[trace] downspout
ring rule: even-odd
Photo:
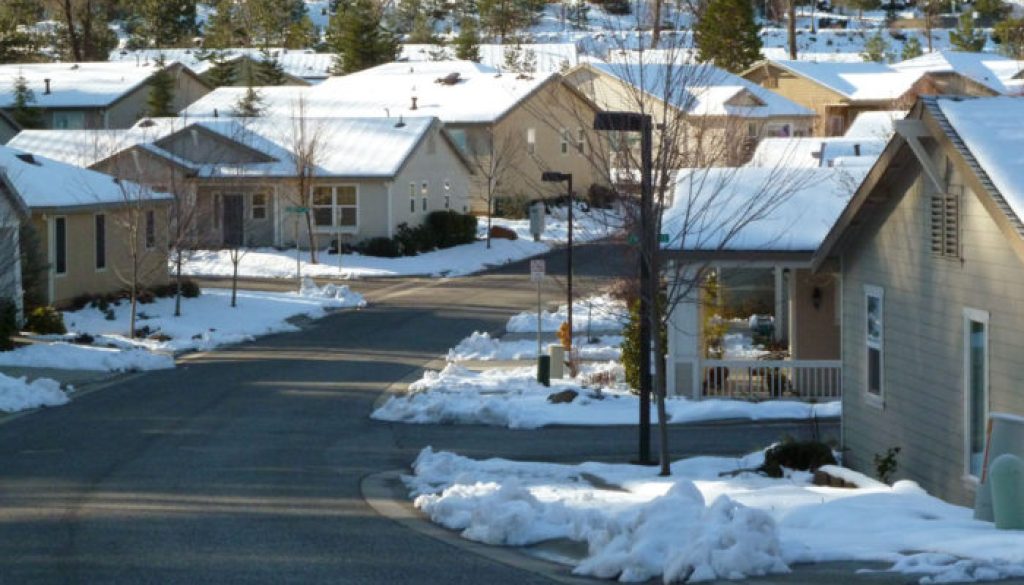
[[[391,181],[385,181],[386,189],[387,211],[387,238],[394,238],[393,211],[392,189],[393,182]]]

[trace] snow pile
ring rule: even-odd
[[[56,342],[58,343],[39,343],[21,347],[14,350],[0,353],[0,366],[8,366],[118,372],[167,369],[174,367],[174,359],[170,355],[150,352],[142,349],[122,349]]]
[[[628,322],[629,316],[624,302],[605,294],[578,300],[573,303],[574,318],[573,323],[574,332],[585,332],[589,330],[618,332],[622,330]],[[537,312],[524,312],[510,318],[506,326],[508,332],[520,333],[537,332]],[[556,312],[541,311],[541,330],[545,332],[555,332],[567,318],[567,305],[561,305]]]
[[[51,379],[42,378],[29,382],[25,377],[15,378],[0,374],[0,411],[10,413],[45,406],[59,406],[65,404],[69,401],[68,396],[61,389],[59,383]]]
[[[552,425],[636,425],[639,404],[637,396],[619,386],[613,387],[589,388],[582,385],[585,380],[599,378],[621,379],[621,366],[613,362],[583,364],[579,379],[553,379],[549,388],[537,382],[534,367],[496,368],[477,372],[450,362],[442,371],[428,371],[410,386],[407,394],[394,396],[371,414],[371,418],[384,421],[420,424],[480,424],[519,429],[529,429]],[[814,404],[793,401],[770,401],[755,403],[737,400],[710,400],[694,401],[683,398],[668,398],[665,403],[669,422],[675,424],[728,419],[797,419],[838,417],[841,412],[841,402]],[[572,389],[579,394],[571,403],[555,404],[548,401],[549,394]],[[657,419],[652,405],[652,421]]]
[[[447,358],[449,362],[474,360],[487,361],[533,360],[537,353],[537,345],[535,340],[505,341],[491,337],[487,332],[476,332],[463,339],[454,348],[450,349]],[[577,338],[575,342],[578,346],[579,358],[586,360],[618,360],[621,356],[622,336],[614,335],[600,336],[595,343],[588,343],[587,340]],[[543,344],[541,350],[546,352],[548,344]]]
[[[318,287],[311,277],[306,276],[302,280],[299,294],[301,297],[317,299],[325,299],[329,301],[328,306],[335,308],[347,308],[356,307],[361,308],[366,306],[366,301],[362,295],[353,291],[346,285],[338,285],[329,283],[322,287]]]
[[[724,355],[724,359],[756,359],[770,352],[761,348],[761,346],[754,346],[751,335],[746,332],[740,332],[738,333],[728,333],[724,335],[723,343]]]
[[[929,495],[913,482],[901,481],[891,486],[875,482],[857,482],[868,487],[852,489],[814,486],[810,472],[791,472],[779,480],[749,473],[724,477],[721,473],[756,467],[764,461],[760,452],[740,458],[695,457],[674,462],[671,477],[658,477],[658,468],[588,462],[576,465],[508,461],[501,459],[476,460],[425,448],[413,464],[414,474],[404,478],[416,505],[437,523],[462,532],[464,538],[500,545],[528,545],[559,537],[587,543],[588,553],[575,568],[576,574],[638,582],[660,575],[666,582],[740,578],[786,571],[789,564],[835,561],[892,562],[890,571],[913,575],[925,583],[990,580],[1024,576],[1024,531],[997,531],[992,523],[974,520],[972,510],[946,503]]]

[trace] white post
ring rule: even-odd
[[[774,316],[775,318],[773,336],[773,341],[780,341],[783,335],[786,312],[786,305],[784,293],[784,287],[783,268],[777,265],[773,267],[774,275]]]
[[[541,333],[542,329],[541,304],[541,282],[538,278],[537,283],[537,357],[543,356],[542,349]]]
[[[701,346],[700,291],[696,286],[696,271],[691,268],[681,270],[679,277],[687,281],[679,286],[688,286],[692,283],[693,289],[686,297],[681,299],[673,308],[668,326],[668,350],[666,379],[668,394],[688,396],[698,399],[701,395],[700,367],[701,357]],[[668,270],[668,274],[676,274],[677,269],[672,265]]]

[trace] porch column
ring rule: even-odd
[[[783,267],[777,265],[773,267],[774,277],[774,314],[775,320],[773,334],[773,340],[777,342],[782,340],[784,335],[787,311],[787,305],[784,290],[784,280]]]
[[[700,290],[694,290],[674,306],[669,320],[667,333],[668,341],[666,371],[667,394],[671,396],[688,396],[698,400],[701,394],[700,375],[701,339],[701,323]],[[691,282],[698,276],[693,268],[678,269],[673,262],[669,267],[668,275]]]

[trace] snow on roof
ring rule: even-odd
[[[788,167],[801,168],[809,168],[837,166],[837,162],[845,166],[854,166],[870,165],[875,162],[887,143],[887,139],[876,137],[809,137],[805,138],[767,138],[760,141],[751,159],[746,166],[764,168]]]
[[[169,199],[170,195],[150,192],[144,188],[127,181],[119,182],[109,175],[60,162],[13,148],[0,146],[0,170],[4,173],[29,208],[71,207],[125,202],[126,198],[144,197],[148,199]]]
[[[832,62],[863,63],[863,58],[859,52],[841,51],[837,49],[835,52],[813,52],[799,51],[797,57],[799,61]],[[774,61],[781,60],[789,60],[789,54],[788,48],[780,47],[762,47],[761,53],[764,58]]]
[[[875,101],[895,99],[905,94],[920,77],[920,72],[897,70],[885,64],[870,62],[824,62],[781,60],[773,60],[771,63],[814,81],[837,92],[848,99],[856,101]]]
[[[32,63],[0,65],[0,107],[7,108],[13,105],[13,87],[19,75],[24,76],[35,97],[34,106],[46,108],[96,108],[108,106],[122,96],[143,83],[159,69],[153,64],[127,67],[124,63],[90,62],[86,63]],[[46,79],[50,79],[50,93],[46,92]]]
[[[180,115],[192,117],[232,116],[239,102],[247,92],[247,87],[224,86],[215,89],[183,109]],[[303,86],[268,86],[255,88],[265,109],[264,114],[276,116],[291,116],[296,114],[300,97],[308,96],[311,88]],[[307,100],[307,107],[311,102]]]
[[[266,56],[262,49],[248,48],[231,48],[214,51],[186,48],[166,49],[113,50],[108,57],[111,62],[128,62],[140,64],[147,64],[156,60],[161,56],[167,61],[178,61],[199,75],[212,68],[214,54],[227,61],[233,61],[244,56],[257,61],[265,60]],[[309,81],[317,81],[325,79],[329,76],[334,59],[334,53],[317,53],[311,50],[292,50],[281,48],[270,48],[266,52],[277,60],[286,74]]]
[[[345,76],[333,77],[314,87],[259,88],[263,95],[267,116],[290,116],[295,112],[299,96],[303,96],[306,115],[312,117],[410,117],[435,116],[447,123],[494,122],[528,95],[557,74],[539,74],[527,79],[508,73],[499,75],[495,69],[468,61],[445,61],[441,62],[398,62],[382,65]],[[240,93],[221,88],[190,106],[185,112],[194,116],[211,116],[215,107],[221,114],[232,107]],[[458,74],[458,80],[451,85],[437,81],[451,74]],[[416,98],[416,109],[412,109],[412,97]]]
[[[662,231],[669,235],[668,249],[694,251],[757,251],[810,252],[817,249],[844,208],[865,174],[866,168],[716,168],[680,170],[672,205],[664,213]]]
[[[518,61],[521,65],[525,60],[527,51],[532,51],[535,58],[536,71],[543,73],[558,72],[576,65],[580,62],[578,50],[575,43],[532,43],[519,45],[519,57]],[[455,60],[455,52],[451,46],[440,47],[430,44],[402,44],[399,60],[411,62],[438,61],[438,55],[445,61]],[[479,48],[480,62],[488,67],[506,69],[506,55],[515,45],[501,44],[480,44]]]
[[[180,118],[149,118],[138,121],[131,129],[65,130],[23,130],[8,143],[9,146],[76,166],[88,167],[132,146],[153,141],[183,126],[186,120]]]
[[[865,111],[858,114],[847,130],[844,136],[848,138],[874,138],[889,139],[894,133],[894,121],[904,119],[908,112],[900,110],[887,110],[885,111]]]
[[[1017,61],[997,54],[965,52],[950,50],[940,50],[891,65],[896,70],[919,73],[934,72],[956,72],[977,82],[1001,94],[1019,93],[1021,85],[1013,79],[1024,69],[1024,61]]]
[[[1019,219],[1024,220],[1024,97],[999,97],[968,99],[939,98],[937,102],[942,112]]]
[[[591,62],[588,66],[641,89],[646,93],[695,115],[734,116],[751,118],[781,116],[814,116],[812,111],[756,84],[709,64],[681,64],[621,62],[613,63]],[[753,99],[733,99],[747,97]]]

